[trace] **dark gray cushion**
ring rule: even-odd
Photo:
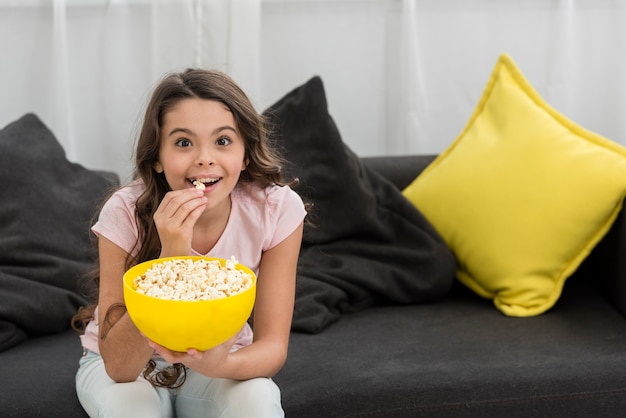
[[[323,83],[319,77],[314,77],[306,83],[290,92],[265,112],[275,123],[279,146],[290,163],[286,171],[288,177],[298,177],[301,183],[294,189],[308,202],[313,204],[310,218],[312,225],[306,226],[299,260],[293,330],[316,333],[321,331],[338,319],[343,312],[353,312],[381,303],[396,303],[403,304],[431,302],[446,295],[454,279],[456,264],[455,258],[436,231],[414,206],[408,202],[396,187],[378,173],[363,164],[359,159],[344,143],[334,122],[328,111]]]
[[[90,222],[98,203],[111,184],[101,176],[68,160],[62,148],[50,130],[34,114],[28,114],[0,130],[0,178],[2,182],[0,189],[0,299],[0,351],[15,345],[29,336],[45,335],[66,329],[78,307],[86,303],[78,288],[79,280],[92,265],[94,252],[89,235]]]
[[[28,339],[19,345],[0,353],[0,376],[13,378],[0,380],[0,403],[2,407],[0,416],[19,418],[78,418],[87,416],[78,400],[75,388],[75,376],[82,350],[78,334],[69,329],[56,334]]]
[[[458,284],[445,300],[429,305],[375,307],[349,315],[322,333],[314,336],[296,332],[291,335],[288,362],[274,379],[281,389],[286,415],[299,418],[342,417],[616,417],[626,406],[626,356],[624,352],[626,337],[624,318],[600,295],[591,282],[581,282],[572,277],[561,298],[550,312],[534,318],[509,318],[495,311],[490,303]]]

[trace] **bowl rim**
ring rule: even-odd
[[[190,255],[188,256],[177,256],[161,257],[149,260],[136,264],[124,272],[123,279],[123,287],[128,290],[141,297],[176,303],[188,303],[213,302],[228,299],[256,290],[257,278],[256,273],[251,269],[245,265],[238,262],[235,267],[252,275],[252,284],[248,288],[231,295],[221,298],[198,300],[181,300],[162,298],[145,294],[139,293],[131,284],[135,277],[127,274],[137,267],[152,263],[150,267],[155,264],[163,263],[170,260],[177,259],[188,259],[197,260],[202,259],[211,261],[216,260],[220,261],[223,266],[228,259],[219,257],[196,255]]]

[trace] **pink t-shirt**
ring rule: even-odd
[[[191,255],[204,255],[214,257],[229,258],[233,255],[241,263],[247,266],[257,274],[261,258],[263,252],[272,248],[289,236],[301,223],[306,213],[301,197],[289,187],[273,186],[262,188],[250,183],[240,183],[231,194],[231,211],[225,230],[213,248],[207,254],[200,254],[192,249]],[[132,251],[138,236],[138,228],[135,218],[135,201],[145,188],[141,181],[135,181],[113,194],[103,207],[98,220],[92,228],[93,233],[106,238],[128,252]],[[96,308],[94,320],[90,322],[81,338],[82,346],[89,350],[98,353],[98,313]],[[252,332],[247,323],[239,334],[234,347],[239,348],[252,343]]]

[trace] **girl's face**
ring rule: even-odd
[[[160,141],[159,161],[153,166],[157,172],[163,173],[172,190],[195,187],[193,182],[197,180],[205,184],[206,188],[204,192],[208,200],[207,208],[216,207],[227,198],[238,182],[241,171],[246,168],[244,139],[240,135],[232,114],[228,108],[221,102],[196,98],[189,98],[181,101],[164,115]]]

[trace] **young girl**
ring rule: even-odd
[[[104,205],[92,229],[98,238],[99,258],[99,282],[97,306],[79,312],[76,319],[88,321],[81,339],[84,351],[76,377],[77,394],[82,405],[91,417],[268,417],[283,416],[279,389],[270,378],[279,371],[286,359],[294,300],[296,269],[306,212],[302,200],[282,179],[280,161],[268,144],[266,125],[242,90],[225,74],[214,71],[191,69],[166,76],[155,89],[148,104],[136,151],[136,180],[116,191]],[[257,273],[257,296],[253,314],[254,334],[247,324],[233,339],[209,351],[173,352],[146,339],[133,324],[124,307],[122,276],[131,266],[150,259],[178,255],[203,255],[226,258],[233,256]],[[205,191],[193,187],[196,180],[205,184]]]

